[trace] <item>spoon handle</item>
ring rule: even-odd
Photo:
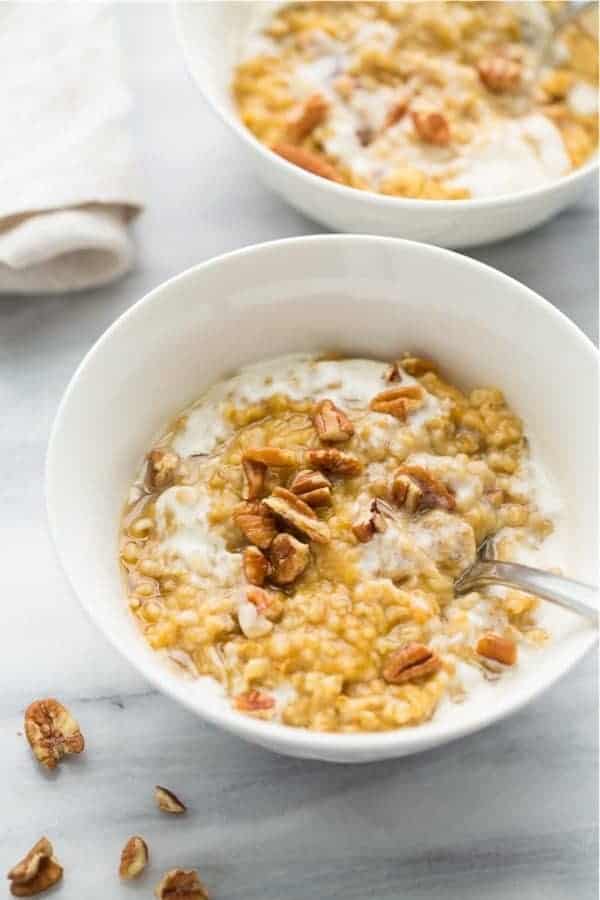
[[[598,589],[568,578],[520,564],[490,560],[479,560],[455,583],[455,592],[460,595],[486,585],[499,584],[520,589],[562,606],[597,621],[600,610],[600,602]]]

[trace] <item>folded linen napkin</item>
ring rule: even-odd
[[[3,96],[0,120],[0,292],[62,292],[103,284],[128,271],[134,258],[127,224],[141,207],[127,120],[132,101],[122,79],[118,37],[110,6],[99,3],[60,2],[27,4],[0,2],[0,82]]]

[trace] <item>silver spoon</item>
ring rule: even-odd
[[[485,586],[496,584],[517,588],[580,614],[597,622],[600,611],[600,602],[598,589],[580,582],[531,567],[515,563],[499,561],[494,558],[493,542],[489,537],[479,546],[476,560],[457,580],[454,587],[456,595],[459,596]]]

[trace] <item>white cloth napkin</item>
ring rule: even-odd
[[[0,80],[2,100],[0,104],[0,292],[62,292],[103,284],[125,273],[133,262],[133,248],[127,224],[141,206],[127,121],[132,101],[122,77],[118,37],[110,6],[98,3],[0,3]]]

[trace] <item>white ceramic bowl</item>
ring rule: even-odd
[[[144,643],[127,608],[117,560],[118,523],[126,492],[153,438],[168,421],[213,382],[250,361],[294,351],[327,349],[388,360],[405,349],[435,357],[457,383],[501,385],[515,409],[522,415],[546,467],[556,476],[564,495],[568,530],[568,569],[573,576],[593,581],[596,561],[595,483],[596,471],[596,350],[571,322],[536,294],[495,270],[449,251],[396,239],[362,236],[318,236],[286,240],[242,249],[194,267],[152,291],[114,323],[85,358],[73,378],[57,414],[47,459],[47,500],[51,529],[61,562],[86,611],[111,642],[153,684],[206,719],[238,735],[282,753],[338,761],[361,761],[400,756],[428,748],[478,729],[522,706],[566,671],[594,641],[594,630],[576,617],[566,636],[540,655],[535,667],[523,668],[507,690],[498,690],[492,705],[473,702],[454,707],[450,716],[413,728],[378,734],[345,735],[321,734],[246,718],[193,683],[180,681]]]
[[[313,175],[289,163],[266,148],[239,121],[231,100],[230,91],[233,70],[238,58],[240,39],[248,28],[255,4],[251,2],[189,2],[183,0],[175,5],[177,31],[189,69],[207,101],[239,138],[247,153],[248,159],[264,182],[300,211],[336,231],[377,234],[412,239],[447,247],[467,247],[503,239],[526,231],[544,222],[578,199],[588,186],[598,165],[596,158],[578,170],[548,186],[499,197],[458,201],[415,200],[385,196],[349,188]]]

